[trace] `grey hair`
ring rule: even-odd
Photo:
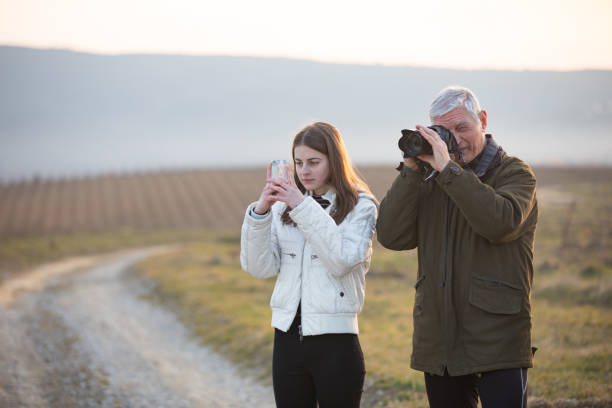
[[[470,89],[459,86],[448,86],[440,92],[430,106],[429,114],[432,124],[434,119],[443,115],[460,106],[464,106],[477,122],[480,120],[479,116],[481,109],[479,102],[474,93]]]

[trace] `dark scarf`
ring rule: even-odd
[[[486,144],[482,152],[469,163],[463,166],[464,169],[473,171],[478,178],[482,179],[487,172],[498,165],[505,153],[503,149],[494,139],[491,134],[485,134]],[[438,171],[434,169],[428,164],[417,159],[422,165],[422,174],[424,174],[424,182],[434,178],[438,173]],[[397,169],[397,170],[401,170],[404,164],[402,161]]]
[[[485,134],[486,144],[483,150],[476,158],[463,167],[466,169],[472,170],[476,175],[476,176],[480,178],[484,177],[487,172],[499,164],[505,153],[503,149],[494,139],[491,134]]]

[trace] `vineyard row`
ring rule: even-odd
[[[265,170],[259,168],[235,170],[189,170],[126,174],[110,174],[84,178],[53,180],[32,180],[0,185],[0,239],[16,237],[81,232],[98,232],[122,229],[143,230],[178,229],[216,229],[239,228],[247,204],[257,199],[265,181]],[[579,178],[590,180],[597,178],[609,179],[612,172],[611,168],[574,169],[570,168],[543,168],[535,170],[540,183],[558,183]],[[397,174],[393,167],[362,168],[362,173],[377,198],[381,199]]]

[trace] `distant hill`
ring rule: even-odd
[[[435,94],[446,85],[459,84],[473,88],[489,115],[489,129],[509,152],[534,163],[582,164],[587,163],[612,164],[612,71],[543,72],[519,71],[482,71],[334,64],[285,59],[209,56],[138,55],[104,56],[61,50],[42,50],[0,46],[0,181],[34,176],[73,175],[115,171],[177,167],[227,167],[261,165],[271,158],[287,158],[292,136],[306,123],[316,120],[331,121],[341,130],[355,163],[394,163],[398,157],[396,143],[400,129],[428,123],[427,108]]]

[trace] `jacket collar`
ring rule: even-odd
[[[329,212],[334,206],[335,208],[335,203],[336,193],[333,187],[330,187],[327,192],[320,196],[331,202],[330,203],[329,207],[325,210]],[[311,196],[314,194],[312,190],[307,190],[305,194],[307,196]]]

